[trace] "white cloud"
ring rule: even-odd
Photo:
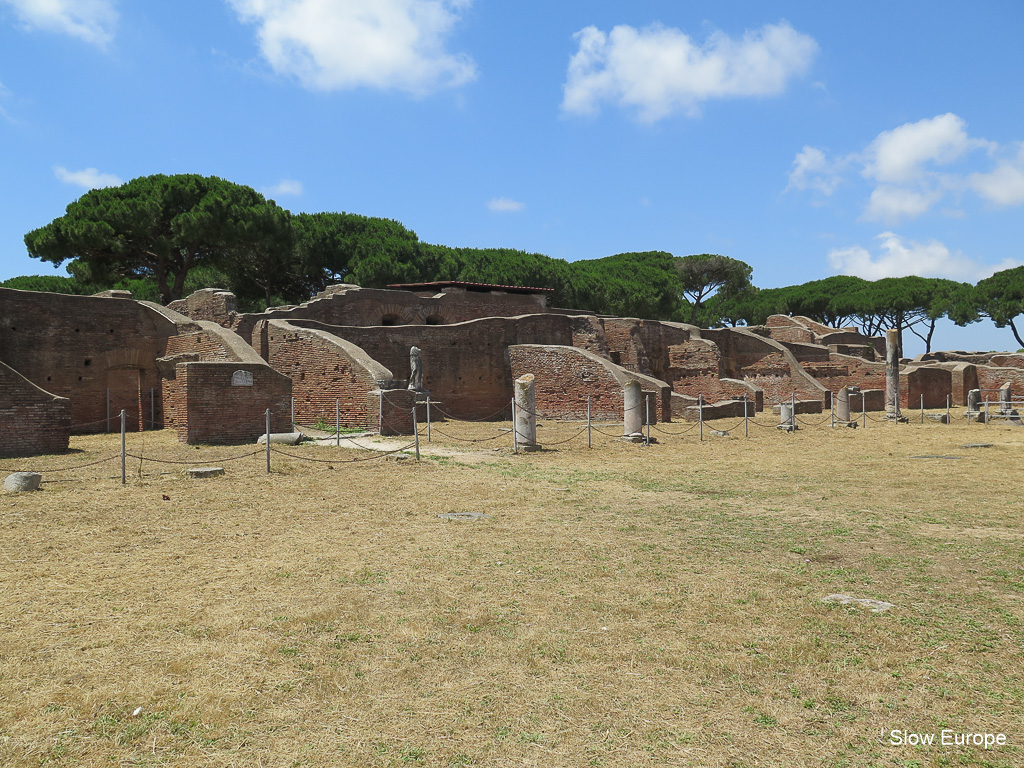
[[[76,37],[88,43],[104,48],[112,42],[118,17],[114,0],[0,0],[0,2],[13,8],[22,24],[29,28],[61,33]]]
[[[965,256],[959,252],[953,253],[941,242],[934,240],[923,243],[905,239],[892,232],[883,232],[875,238],[879,243],[879,253],[873,254],[861,246],[829,250],[828,259],[831,268],[842,274],[853,275],[869,280],[914,275],[926,277],[939,277],[961,281],[974,282],[989,276],[995,272],[1017,266],[1020,262],[1007,259],[994,266],[982,264]]]
[[[87,168],[77,171],[70,171],[62,166],[54,166],[54,173],[56,178],[67,184],[79,186],[88,189],[95,189],[120,185],[124,182],[115,175],[101,172],[95,168]]]
[[[818,50],[818,45],[811,37],[797,32],[786,22],[746,32],[741,40],[735,40],[721,32],[714,32],[703,45],[697,44],[682,30],[655,25],[640,30],[623,24],[606,33],[591,25],[575,34],[579,49],[570,60],[561,108],[568,114],[595,114],[603,101],[637,109],[640,121],[655,122],[677,111],[696,117],[702,102],[717,98],[777,95],[784,90],[790,79],[806,71]]]
[[[813,189],[827,196],[831,195],[841,182],[841,171],[846,161],[829,161],[822,150],[815,147],[805,146],[801,152],[794,158],[793,168],[789,175],[789,183],[787,190],[791,188],[802,190]]]
[[[260,191],[267,197],[291,196],[298,196],[303,194],[304,188],[301,181],[288,179],[284,179],[274,186],[264,188]]]
[[[934,189],[920,190],[890,185],[879,185],[872,192],[864,212],[864,219],[894,224],[903,219],[914,218],[926,212],[942,198],[944,192]]]
[[[518,212],[524,209],[524,203],[507,198],[502,197],[492,199],[486,203],[487,208],[493,212]]]
[[[1011,160],[1000,162],[994,170],[988,173],[973,173],[968,179],[969,186],[979,195],[985,199],[998,205],[1005,206],[1018,205],[1024,203],[1024,143],[1019,143],[1017,157]]]
[[[304,87],[315,90],[341,90],[362,87],[393,89],[421,95],[446,87],[459,86],[476,78],[475,63],[466,55],[449,53],[445,48],[446,39],[459,18],[459,12],[469,6],[471,0],[227,0],[242,21],[257,25],[261,54],[277,73],[296,77]]]
[[[966,122],[952,112],[899,126],[880,133],[860,152],[831,158],[822,150],[807,145],[796,155],[786,189],[813,190],[829,195],[846,179],[842,173],[850,166],[858,168],[861,176],[873,185],[863,212],[863,218],[893,226],[901,221],[918,217],[931,210],[952,192],[957,198],[953,205],[958,205],[961,193],[972,192],[999,206],[1024,205],[1024,143],[1016,144],[1016,156],[1006,158],[1006,150],[997,143],[969,135]],[[970,163],[977,167],[980,155],[992,170],[967,173],[963,166]],[[960,168],[954,171],[947,167],[960,162]],[[943,214],[958,210],[946,207]]]
[[[884,183],[906,183],[919,179],[928,163],[940,165],[952,163],[962,157],[974,143],[970,140],[966,131],[966,122],[956,114],[948,113],[913,123],[907,123],[889,131],[883,131],[869,144],[864,153],[864,175]]]

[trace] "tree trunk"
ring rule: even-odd
[[[1015,338],[1020,346],[1020,348],[1024,348],[1024,341],[1021,337],[1012,319],[1009,319],[1008,323],[1013,333]]]

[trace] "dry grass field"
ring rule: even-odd
[[[262,453],[224,464],[225,477],[186,480],[179,465],[131,461],[125,487],[116,461],[47,476],[41,492],[0,495],[0,764],[7,766],[711,766],[917,766],[1024,766],[1024,427],[953,424],[870,424],[866,430],[810,426],[791,436],[763,425],[699,442],[695,430],[643,447],[597,435],[590,451],[584,435],[542,452],[512,456],[507,435],[485,443],[443,441],[447,454],[415,460],[342,463],[364,452],[304,445],[286,451],[324,464],[277,455],[267,476]],[[184,447],[166,432],[129,435],[129,451],[146,457],[213,464],[252,448]],[[0,461],[0,472],[81,464],[116,454],[120,440],[114,435],[73,438],[71,455]],[[943,730],[1006,735],[1000,747],[894,745],[891,731],[940,735]],[[831,592],[892,602],[888,612],[821,602]],[[502,424],[446,424],[443,431],[464,437],[490,438]],[[544,422],[540,439],[550,443],[573,436],[579,426]],[[448,512],[482,512],[487,518],[444,519]]]

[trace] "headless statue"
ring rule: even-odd
[[[417,346],[412,346],[410,350],[410,374],[409,378],[408,389],[412,391],[423,391],[423,364],[421,351]]]

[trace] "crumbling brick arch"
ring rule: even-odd
[[[397,304],[382,304],[380,308],[380,313],[378,324],[384,326],[404,325],[415,324],[417,319],[410,311],[411,308]]]

